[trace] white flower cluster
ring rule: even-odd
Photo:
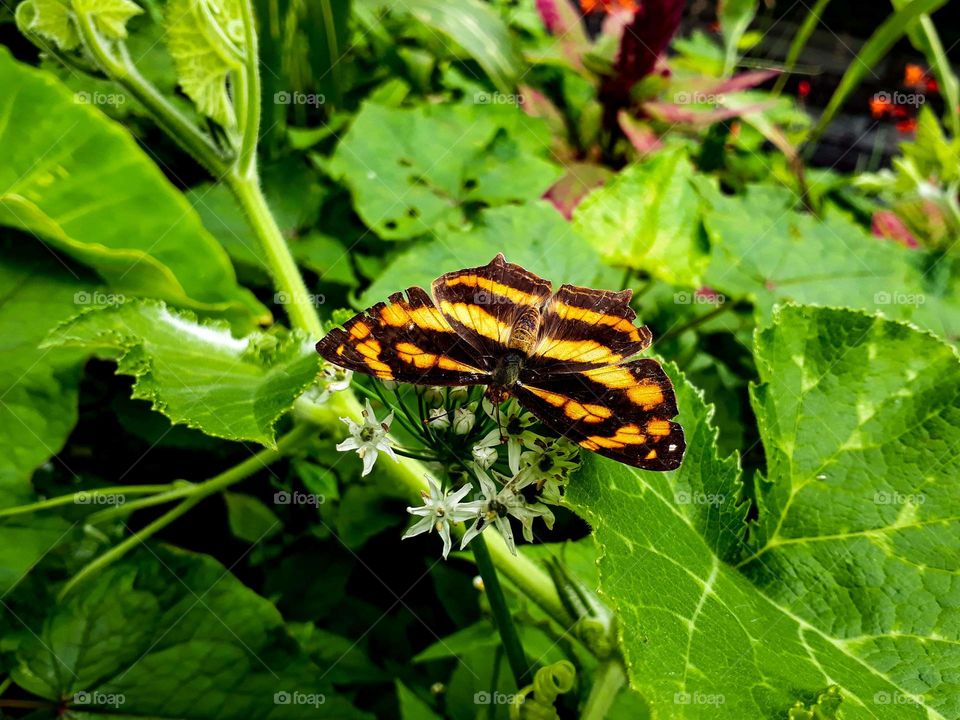
[[[459,523],[465,523],[460,549],[491,526],[500,534],[511,552],[517,552],[510,518],[519,521],[525,540],[533,541],[533,521],[540,517],[549,529],[554,525],[554,515],[547,505],[560,503],[569,474],[578,466],[578,447],[565,440],[540,436],[532,430],[537,421],[513,400],[497,408],[487,400],[469,403],[467,389],[426,388],[420,394],[424,444],[442,445],[449,450],[443,439],[450,440],[459,451],[454,458],[457,467],[467,470],[470,481],[455,490],[428,476],[428,489],[422,493],[423,505],[406,509],[419,519],[402,537],[407,538],[436,530],[443,542],[443,558],[447,557],[452,547],[452,529]],[[397,460],[389,433],[394,416],[392,410],[382,421],[377,419],[368,400],[360,424],[348,418],[340,418],[349,426],[350,436],[336,447],[341,451],[355,451],[363,461],[363,476],[371,472],[380,451]],[[443,454],[434,446],[441,467]],[[500,448],[506,449],[505,463],[501,458]]]

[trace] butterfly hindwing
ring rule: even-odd
[[[408,289],[405,296],[399,293],[392,295],[387,303],[379,303],[353,317],[340,328],[333,329],[317,344],[316,349],[325,359],[343,368],[375,376],[380,379],[409,383],[439,385],[458,385],[481,384],[488,381],[488,372],[477,364],[476,351],[459,336],[423,289],[414,287]]]
[[[600,366],[617,364],[645,350],[651,343],[651,334],[646,327],[634,325],[636,315],[630,304],[631,290],[616,292],[567,285],[563,285],[545,304],[542,310],[539,338],[526,364],[540,376],[548,376],[559,373],[572,373]]]
[[[551,293],[551,283],[517,265],[506,262],[502,254],[498,254],[488,265],[444,274],[433,282],[432,289],[438,307],[452,327],[474,347],[479,355],[485,358],[497,358],[507,350],[512,329],[520,314],[540,307]]]
[[[621,462],[649,470],[670,470],[679,466],[685,449],[683,430],[679,424],[671,420],[678,412],[672,383],[657,361],[645,358],[619,365],[592,368],[581,372],[560,374],[550,378],[542,377],[521,382],[513,391],[519,402],[551,429],[586,448]]]

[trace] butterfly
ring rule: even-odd
[[[551,430],[592,451],[627,464],[649,470],[671,470],[680,466],[686,446],[682,427],[672,419],[678,412],[673,384],[655,359],[635,357],[650,346],[652,335],[646,327],[634,325],[636,314],[630,306],[631,290],[616,292],[564,284],[554,292],[551,283],[498,255],[488,265],[446,273],[432,283],[433,298],[421,287],[412,287],[360,313],[319,341],[315,348],[324,359],[343,368],[398,382],[441,386],[486,385],[486,395],[495,405],[512,396]]]

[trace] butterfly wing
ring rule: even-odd
[[[451,326],[489,362],[501,356],[509,347],[511,331],[520,314],[539,308],[551,294],[551,283],[517,265],[506,262],[502,254],[498,254],[490,263],[484,266],[447,273],[433,282],[432,289],[439,309]]]
[[[485,384],[489,378],[486,369],[477,364],[476,351],[460,337],[422,288],[413,287],[402,293],[391,295],[387,303],[379,303],[360,313],[344,324],[343,328],[335,328],[316,344],[316,349],[323,358],[340,367],[375,376],[382,380],[431,385],[458,385]]]
[[[686,447],[682,427],[671,419],[678,413],[673,386],[660,364],[653,359],[643,358],[619,365],[595,367],[579,372],[567,372],[526,381],[522,372],[521,381],[512,391],[520,403],[554,431],[588,449],[623,463],[649,470],[672,470],[680,465]]]
[[[559,373],[575,373],[600,366],[619,364],[649,347],[652,337],[649,329],[635,326],[636,314],[630,306],[631,290],[616,292],[564,285],[543,306],[538,340],[526,363],[530,377],[550,377]]]

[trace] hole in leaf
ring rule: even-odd
[[[398,164],[403,167],[411,167],[413,164],[412,160],[402,157],[398,158]]]
[[[463,183],[463,188],[468,191],[470,191],[476,188],[478,183],[475,178],[466,178]]]
[[[407,209],[407,215],[412,218],[416,218],[419,216],[419,212],[417,208],[413,207],[411,207]]]
[[[388,230],[394,230],[397,228],[397,224],[395,220],[390,220],[384,223],[384,227]]]

